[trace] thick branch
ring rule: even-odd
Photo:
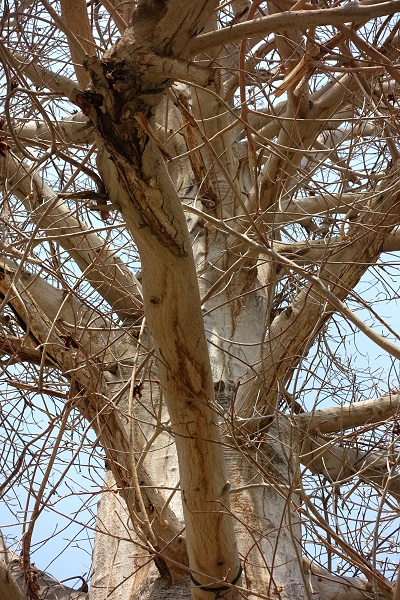
[[[382,396],[371,400],[356,402],[300,414],[296,415],[294,419],[301,429],[311,432],[332,433],[359,426],[369,425],[386,421],[399,412],[400,408],[400,394],[396,393],[395,394]]]
[[[337,237],[332,237],[328,239],[314,240],[303,242],[283,243],[285,242],[274,242],[274,246],[275,250],[284,256],[289,258],[297,264],[314,263],[318,262],[325,258],[332,249],[346,248],[347,242],[341,236]],[[396,252],[400,250],[400,230],[396,227],[384,241],[382,248],[382,252]]]
[[[96,46],[94,41],[91,27],[89,21],[86,4],[85,0],[75,0],[72,2],[69,0],[61,0],[61,7],[63,20],[73,36],[77,38],[88,56],[96,53]],[[84,88],[90,83],[90,78],[87,72],[81,64],[82,55],[68,37],[69,46],[72,60],[80,88]]]
[[[263,364],[258,376],[254,378],[254,372],[248,373],[252,380],[248,386],[244,385],[237,396],[237,406],[244,415],[251,416],[256,411],[272,413],[279,397],[279,391],[294,367],[322,326],[333,312],[331,306],[325,307],[325,302],[320,294],[320,282],[315,290],[313,285],[304,289],[297,297],[287,311],[276,317],[270,327]],[[388,178],[385,190],[381,189],[369,206],[354,223],[348,233],[348,244],[346,248],[334,249],[327,258],[319,278],[329,287],[329,294],[324,295],[336,310],[343,305],[342,301],[355,286],[370,264],[374,264],[382,250],[384,240],[398,222],[400,207],[400,199],[397,167]],[[358,327],[369,334],[365,324],[359,323]],[[336,308],[333,296],[340,300]],[[346,317],[347,307],[343,312]],[[396,355],[399,351],[393,349]],[[304,275],[309,278],[309,274]]]
[[[43,359],[43,352],[36,348],[32,348],[26,345],[17,337],[0,333],[0,353],[3,353],[12,356],[15,361],[26,361],[33,364],[40,365]],[[44,366],[54,366],[54,362],[47,357],[44,357]]]
[[[259,18],[230,26],[220,30],[199,35],[190,43],[190,54],[195,55],[212,47],[260,35],[266,36],[271,33],[293,29],[304,31],[310,27],[333,25],[340,25],[347,22],[367,21],[374,18],[393,14],[400,10],[400,0],[391,0],[373,5],[361,2],[350,2],[344,6],[311,10],[291,11]]]
[[[75,302],[63,302],[63,290],[55,290],[51,285],[37,277],[33,280],[23,272],[17,284],[12,283],[13,271],[4,264],[0,276],[0,293],[5,296],[22,324],[45,350],[47,355],[59,366],[63,374],[74,381],[75,401],[77,407],[92,426],[107,457],[107,462],[112,471],[120,492],[126,503],[133,523],[138,522],[135,518],[135,490],[138,479],[144,487],[142,494],[145,507],[152,522],[152,528],[157,540],[156,549],[180,565],[187,565],[186,545],[181,535],[180,523],[169,506],[164,512],[162,520],[158,517],[162,514],[165,500],[142,466],[137,474],[134,458],[144,449],[132,447],[124,424],[125,418],[110,400],[102,366],[108,351],[113,358],[123,344],[119,336],[116,341],[117,348],[113,347],[110,339],[105,345],[109,333],[105,330],[104,337],[95,329],[91,337],[90,331],[86,336],[73,330],[70,335],[71,343],[67,343],[59,328],[60,318],[54,326],[54,317],[66,317],[79,327],[79,313],[83,317],[85,310],[78,310]],[[92,309],[87,314],[91,325],[101,325],[94,321]],[[176,571],[186,577],[186,571],[180,572],[178,567]],[[56,309],[62,304],[63,310]]]
[[[76,144],[89,143],[93,143],[94,139],[93,130],[89,121],[84,114],[80,112],[58,120],[54,124],[54,129],[61,137],[63,141]],[[28,146],[35,146],[36,139],[40,143],[51,140],[51,134],[47,123],[43,121],[42,122],[35,120],[22,125],[16,129],[15,133],[25,145],[28,139],[29,141]]]
[[[275,206],[266,213],[272,212],[274,221],[278,224],[288,224],[301,221],[312,216],[320,215],[325,216],[334,213],[347,213],[351,210],[358,210],[364,205],[373,197],[372,193],[357,194],[351,193],[343,193],[341,194],[331,194],[319,195],[281,201],[280,210],[278,213]]]
[[[370,598],[376,597],[373,586],[369,581],[353,577],[341,577],[334,575],[327,570],[313,563],[308,559],[303,557],[305,573],[310,577],[310,586],[313,593],[323,600],[358,600],[367,600]],[[378,592],[378,600],[390,599],[390,595],[382,592]]]
[[[72,215],[66,205],[58,199],[56,193],[45,183],[39,175],[32,175],[24,164],[8,153],[7,158],[7,166],[9,182],[13,187],[13,192],[24,204],[27,210],[33,211],[32,218],[70,254],[92,285],[122,318],[136,318],[141,316],[141,301],[138,297],[137,283],[132,274],[118,257],[106,247],[104,241],[91,231],[80,221]]]
[[[26,591],[23,574],[19,559],[13,555],[7,552],[0,561],[0,600],[29,600]],[[37,581],[38,589],[38,598],[53,598],[59,600],[88,600],[88,594],[68,587],[51,578],[45,573],[32,566],[29,576]]]
[[[66,97],[73,102],[75,102],[78,94],[78,83],[60,74],[54,72],[42,66],[38,61],[25,59],[23,56],[17,53],[12,54],[3,47],[2,50],[7,56],[9,63],[17,72],[27,76],[37,87],[45,87],[61,95]]]
[[[225,512],[230,503],[217,419],[212,407],[214,389],[203,325],[196,274],[185,222],[179,200],[166,175],[158,154],[148,145],[143,161],[152,177],[150,187],[135,177],[132,184],[132,165],[121,160],[113,147],[112,152],[119,163],[117,171],[111,169],[111,162],[107,160],[100,168],[112,199],[118,199],[128,226],[136,240],[142,260],[143,292],[147,320],[157,349],[160,377],[173,427],[180,466],[180,474],[190,565],[195,571],[223,578],[226,571],[237,574],[239,566],[231,516]],[[151,226],[138,228],[137,202],[142,194],[147,206],[157,214],[160,209],[169,226],[173,226],[176,233],[169,246],[164,235],[157,236],[157,230]],[[130,189],[135,189],[135,199],[130,194]]]
[[[370,485],[372,482],[380,489],[385,489],[400,502],[400,477],[398,473],[391,475],[388,469],[388,451],[364,452],[349,446],[341,447],[317,437],[306,435],[303,442],[302,452],[300,458],[301,463],[314,474],[324,474],[329,480],[338,485],[346,483],[356,477]]]

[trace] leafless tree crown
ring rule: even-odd
[[[267,0],[127,0],[4,0],[0,17],[1,110],[0,125],[0,421],[1,481],[0,600],[155,600],[159,598],[319,600],[400,599],[398,578],[400,480],[398,466],[400,425],[398,375],[399,343],[400,93],[399,0]],[[64,556],[73,557],[65,578],[56,572]]]

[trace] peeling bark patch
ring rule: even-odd
[[[123,207],[123,212],[132,208],[136,213],[137,220],[143,224],[143,226],[148,226],[159,242],[176,256],[185,258],[188,254],[184,244],[179,242],[180,236],[179,231],[174,222],[174,218],[169,215],[166,209],[162,194],[154,182],[150,185],[144,178],[141,172],[141,156],[139,165],[135,165],[134,156],[129,161],[129,158],[116,153],[114,148],[108,146],[108,150],[112,153],[113,159],[119,174],[121,183],[127,191],[132,203],[130,207]]]
[[[148,226],[153,234],[163,246],[179,257],[186,257],[188,252],[181,238],[179,227],[169,201],[158,184],[156,172],[150,180],[145,174],[144,155],[147,145],[154,143],[135,118],[135,114],[141,114],[143,118],[147,118],[151,111],[150,106],[146,106],[139,95],[149,94],[149,90],[142,89],[139,74],[127,68],[123,61],[114,59],[104,59],[100,61],[93,57],[88,57],[87,64],[95,89],[79,93],[78,104],[83,112],[89,117],[100,135],[111,160],[117,169],[120,181],[131,201],[130,205],[121,206],[123,211],[134,211],[137,224],[133,234],[139,235],[140,226]],[[154,94],[154,103],[164,86],[150,91]],[[160,7],[157,2],[157,14],[159,17]],[[132,85],[127,87],[127,80]],[[165,5],[161,3],[161,10]]]
[[[175,344],[175,352],[179,360],[177,372],[173,375],[175,379],[185,386],[183,392],[191,403],[200,393],[204,400],[205,391],[210,387],[207,382],[202,364],[198,362],[195,354],[193,355],[188,346],[184,341],[184,332],[181,333],[179,326],[179,319],[171,325],[177,333]],[[192,397],[191,401],[189,398],[189,393]]]

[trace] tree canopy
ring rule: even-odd
[[[2,116],[0,122],[1,249],[0,267],[2,498],[20,525],[19,539],[13,542],[4,529],[0,562],[0,599],[136,600],[164,598],[278,598],[282,600],[399,599],[398,573],[399,427],[398,251],[400,247],[399,58],[399,0],[346,2],[325,0],[233,0],[228,2],[185,0],[26,0],[4,3],[1,19]],[[67,502],[78,502],[68,521],[80,524],[85,537],[94,540],[91,571],[74,582],[60,582],[35,561],[41,523],[69,511]]]

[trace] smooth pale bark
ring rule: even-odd
[[[81,113],[78,112],[53,123],[51,122],[53,130],[50,130],[48,122],[42,121],[31,121],[18,128],[17,133],[19,139],[27,146],[30,142],[32,146],[36,146],[37,141],[39,146],[44,142],[51,141],[51,136],[55,132],[61,137],[63,141],[69,142],[77,144],[82,143],[88,144],[94,142],[93,130],[89,120]]]
[[[257,598],[257,593],[274,598],[277,594],[283,600],[299,600],[308,598],[310,592],[308,582],[304,576],[300,545],[301,533],[301,519],[297,511],[299,500],[292,488],[296,487],[297,471],[297,441],[284,419],[278,419],[260,443],[256,442],[239,452],[236,447],[226,451],[231,487],[231,500],[236,520],[235,525],[240,553],[246,557],[244,573],[246,586]],[[235,434],[240,438],[240,429]]]
[[[253,365],[259,358],[267,304],[267,295],[256,267],[257,258],[253,256],[242,257],[232,245],[232,241],[225,233],[212,228],[205,227],[203,219],[187,215],[204,314],[204,319],[215,386],[224,409],[228,409],[234,387],[246,371],[246,365]],[[187,119],[186,146],[191,149],[203,141],[205,146],[192,155],[186,169],[195,175],[195,185],[190,193],[201,198],[201,203],[193,201],[194,206],[201,206],[206,215],[221,216],[228,219],[242,213],[243,207],[242,196],[251,189],[252,180],[239,170],[239,161],[234,151],[235,143],[233,132],[229,127],[232,117],[221,97],[226,76],[223,69],[206,89],[192,89],[193,116]],[[235,66],[236,49],[221,47],[198,59],[210,65],[219,64],[229,73]],[[241,14],[247,3],[233,3],[233,10]],[[216,29],[216,20],[214,16],[207,25],[209,30]]]
[[[179,471],[175,449],[168,424],[169,419],[164,402],[160,399],[157,373],[150,372],[145,381],[139,396],[135,398],[133,407],[134,421],[128,417],[132,408],[127,397],[121,398],[118,402],[118,411],[125,419],[127,435],[130,439],[136,461],[142,466],[138,471],[138,481],[144,500],[148,496],[154,507],[149,514],[150,521],[166,545],[173,529],[177,544],[182,550],[182,556],[169,554],[160,544],[161,557],[157,564],[159,578],[161,573],[167,585],[177,586],[180,580],[186,580],[188,576],[185,536],[179,485]],[[148,572],[153,562],[152,557],[146,550],[143,538],[137,535],[138,529],[137,523],[133,525],[123,498],[116,495],[116,484],[112,473],[108,470],[105,477],[104,490],[98,506],[96,522],[97,529],[93,557],[93,567],[95,571],[92,579],[91,600],[103,600],[111,591],[113,600],[123,600],[134,596]],[[129,381],[131,369],[122,368],[123,380]],[[172,564],[168,561],[163,571],[163,558],[170,557],[181,564]],[[122,387],[117,377],[113,387],[114,394]],[[162,503],[153,503],[154,487],[158,492],[158,496]],[[146,354],[143,349],[143,355],[139,353],[139,364]],[[172,498],[172,486],[177,488]],[[147,480],[143,478],[143,472],[147,473]],[[143,516],[139,513],[138,517],[143,520]],[[147,346],[143,338],[142,343]]]
[[[37,86],[43,86],[60,94],[72,101],[76,101],[79,86],[78,82],[62,75],[54,72],[44,67],[35,60],[26,61],[24,57],[16,52],[12,54],[6,51],[8,60],[13,67],[24,76],[26,76]],[[3,47],[3,52],[6,50]]]
[[[133,597],[142,580],[146,577],[152,561],[145,549],[138,544],[125,502],[117,493],[115,481],[111,471],[107,471],[104,482],[103,492],[97,507],[95,544],[92,557],[93,569],[93,574],[91,579],[90,600],[101,600],[110,596],[115,600],[123,600]]]
[[[366,426],[376,423],[382,423],[398,413],[400,409],[400,395],[396,393],[369,400],[351,403],[329,408],[316,410],[312,412],[298,414],[294,418],[295,422],[301,429],[311,433],[319,432],[324,433],[332,433],[355,427]]]
[[[96,91],[103,96],[103,107],[99,111],[91,104],[90,95],[81,97],[80,104],[95,126],[106,149],[99,161],[99,169],[112,200],[118,200],[128,228],[136,241],[142,261],[143,291],[146,318],[156,346],[161,384],[172,423],[180,468],[181,487],[190,567],[195,571],[200,582],[211,582],[197,573],[209,575],[212,581],[224,580],[226,576],[234,578],[240,570],[232,519],[229,513],[229,495],[217,420],[212,405],[214,390],[200,305],[196,273],[185,221],[179,199],[165,168],[162,156],[153,142],[145,138],[133,118],[135,98],[141,87],[145,91],[146,77],[137,80],[138,89],[125,88],[125,106],[131,106],[122,130],[115,109],[114,90],[109,87],[99,62],[91,61],[88,65]],[[134,18],[134,38],[129,30],[108,59],[112,61],[130,58],[138,44],[164,52],[185,53],[190,32],[203,26],[213,6],[199,8],[196,3],[189,4],[185,14],[185,25],[181,26],[182,12],[180,3],[170,1],[163,11],[137,12]],[[162,92],[166,83],[153,81],[151,85]],[[194,596],[200,598],[207,595],[199,589],[194,589]],[[152,95],[150,108],[160,101],[156,95]],[[170,324],[170,331],[164,326]]]
[[[315,215],[329,215],[333,213],[347,213],[351,210],[355,210],[360,209],[362,205],[366,203],[372,195],[371,193],[367,194],[344,193],[342,194],[334,194],[318,195],[301,198],[282,200],[280,204],[280,209],[278,213],[274,207],[274,218],[277,224],[287,224],[301,221]]]
[[[96,46],[93,38],[92,29],[90,24],[85,0],[61,0],[61,8],[63,20],[70,31],[72,36],[75,36],[87,54],[90,55],[96,54]],[[81,53],[77,52],[75,45],[70,43],[69,45],[72,59],[79,86],[84,89],[90,82],[90,78],[88,73],[81,63],[82,57]]]

